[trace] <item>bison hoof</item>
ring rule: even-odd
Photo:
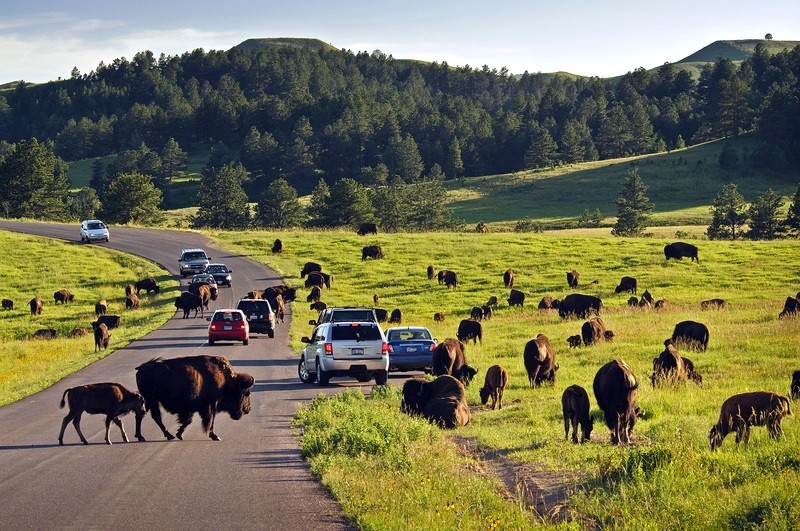
[[[182,441],[182,435],[179,431],[176,435],[177,439]],[[169,438],[171,439],[175,437],[173,437]]]
[[[105,441],[107,445],[112,445],[113,443],[109,440],[107,440]]]
[[[136,437],[139,442],[146,442],[146,440],[143,436],[139,435],[136,436]]]
[[[87,440],[83,440],[82,442],[84,445],[88,445],[88,441]]]
[[[166,432],[165,435],[167,439],[167,440],[171,440],[175,439],[175,436],[170,433]],[[180,435],[178,437],[180,440]]]
[[[64,445],[63,440],[59,439],[59,445],[63,446]]]
[[[211,432],[210,435],[209,435],[212,440],[217,441],[221,441],[221,440],[215,433]]]

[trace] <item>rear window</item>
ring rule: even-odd
[[[237,308],[245,312],[245,314],[250,314],[254,313],[265,314],[269,313],[270,309],[268,301],[241,301],[237,304]]]
[[[400,330],[398,331],[392,331],[389,335],[388,340],[391,341],[422,340],[430,340],[431,336],[428,330]]]
[[[374,322],[375,320],[374,312],[371,310],[334,310],[331,320],[335,322]]]
[[[379,328],[375,326],[353,325],[342,325],[340,326],[334,326],[332,330],[332,340],[348,340],[363,341],[382,340]]]
[[[242,321],[242,317],[241,313],[237,312],[217,312],[214,314],[213,321],[222,321],[231,322]]]
[[[226,266],[222,265],[218,265],[214,266],[208,266],[206,270],[210,273],[224,273],[228,272]]]

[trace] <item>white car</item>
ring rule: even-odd
[[[83,242],[89,243],[93,241],[102,241],[109,242],[109,231],[105,224],[101,220],[85,220],[81,222],[80,230],[81,240]]]

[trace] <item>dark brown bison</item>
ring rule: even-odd
[[[664,254],[667,261],[671,258],[678,260],[684,257],[690,258],[691,260],[699,263],[698,253],[698,249],[696,246],[682,242],[678,242],[669,244],[664,247]]]
[[[646,289],[641,298],[639,305],[642,306],[648,306],[653,304],[654,303],[654,299],[652,295],[650,294],[649,290]]]
[[[29,303],[31,315],[40,315],[42,311],[43,303],[39,296],[35,296]]]
[[[83,444],[89,444],[80,429],[80,421],[83,413],[106,415],[105,424],[105,442],[110,445],[110,426],[112,422],[120,428],[124,442],[130,442],[119,417],[133,411],[139,424],[146,412],[146,406],[144,398],[138,393],[130,391],[122,385],[117,383],[98,383],[69,388],[65,390],[60,403],[60,408],[64,408],[67,402],[69,403],[69,413],[64,417],[58,439],[59,445],[63,445],[63,437],[67,425],[72,422]]]
[[[448,338],[437,345],[432,354],[431,360],[432,374],[436,376],[443,375],[451,375],[458,379],[467,387],[477,373],[477,370],[467,365],[465,353],[465,346],[461,341],[452,338]]]
[[[324,286],[330,289],[332,279],[331,275],[318,271],[309,273],[304,285],[307,287],[317,286],[321,288]]]
[[[135,283],[136,293],[137,296],[140,295],[141,290],[145,290],[147,294],[154,292],[157,294],[160,292],[160,288],[154,278],[147,278],[138,281]]]
[[[444,270],[440,270],[437,274],[437,281],[441,286],[444,282],[444,278],[445,274],[449,271],[446,269],[442,269]]]
[[[274,254],[281,254],[283,250],[283,244],[281,240],[280,239],[276,239],[273,244],[271,251]]]
[[[63,304],[74,301],[74,294],[71,294],[69,290],[65,289],[60,290],[55,292],[53,296],[56,304],[60,302]]]
[[[602,301],[597,297],[581,294],[568,294],[561,302],[558,309],[559,315],[562,319],[571,318],[586,318],[593,313],[599,313],[602,308]]]
[[[494,410],[497,404],[498,409],[502,409],[502,400],[504,391],[508,381],[508,371],[503,367],[499,365],[493,365],[486,370],[484,386],[479,390],[479,394],[482,404],[486,405],[490,396],[492,400],[491,409]]]
[[[389,323],[398,324],[402,323],[402,311],[398,308],[396,308],[391,311],[390,317],[388,321]]]
[[[445,319],[445,313],[443,312],[436,312],[434,315],[434,321],[437,322],[443,322]]]
[[[278,294],[274,296],[275,297],[264,299],[267,300],[274,312],[276,320],[281,323],[285,322],[284,321],[285,313],[285,303],[282,294]]]
[[[140,300],[135,293],[126,297],[125,301],[125,305],[126,309],[138,309],[140,305]]]
[[[321,301],[317,301],[309,305],[311,310],[315,310],[319,312],[327,308],[327,304],[325,302]]]
[[[483,311],[481,307],[477,306],[476,306],[474,307],[473,307],[470,313],[470,319],[479,321],[483,319]]]
[[[659,356],[653,359],[653,372],[649,377],[654,388],[659,384],[672,384],[685,382],[688,376],[686,366],[683,358],[675,348],[671,339],[667,339],[664,343],[666,348]]]
[[[427,268],[427,276],[428,280],[432,280],[434,278],[435,274],[435,270],[433,266],[431,265],[430,264]]]
[[[323,267],[319,264],[314,262],[306,262],[303,267],[300,273],[301,278],[303,278],[307,275],[313,272],[321,272]]]
[[[446,270],[444,274],[443,279],[444,285],[448,288],[456,288],[458,284],[458,278],[457,274],[453,271]]]
[[[554,298],[548,295],[543,297],[540,301],[538,305],[538,310],[543,310],[558,309],[560,304],[560,300]]]
[[[637,414],[636,401],[638,393],[638,383],[630,368],[622,359],[617,358],[607,363],[599,369],[594,379],[593,388],[598,405],[603,412],[606,423],[611,432],[611,444],[629,443],[631,434],[636,421]]]
[[[508,289],[513,288],[515,280],[515,274],[513,269],[508,269],[503,273],[504,283],[504,287]]]
[[[370,246],[366,246],[362,248],[362,260],[366,260],[368,258],[376,259],[380,259],[385,258],[381,247],[377,245],[372,245]]]
[[[600,317],[594,317],[582,325],[581,334],[582,339],[585,346],[589,346],[602,340],[606,341],[610,341],[613,339],[614,335],[612,331],[606,329],[604,322]]]
[[[483,316],[483,320],[490,320],[493,316],[493,311],[491,307],[492,306],[485,305],[480,307],[481,308]]]
[[[728,434],[732,432],[736,433],[735,441],[737,446],[743,440],[747,445],[751,426],[766,426],[770,437],[776,440],[780,438],[782,434],[781,421],[784,416],[791,414],[789,398],[772,392],[750,392],[731,396],[723,402],[718,421],[711,429],[709,433],[709,443],[712,451],[718,448]]]
[[[357,234],[362,236],[368,234],[374,234],[376,235],[378,231],[376,223],[361,223],[357,231]]]
[[[106,325],[109,330],[112,329],[117,328],[121,325],[121,320],[120,316],[116,315],[99,315],[97,319],[96,323],[100,324],[101,323]]]
[[[375,315],[378,322],[385,322],[388,320],[389,314],[388,310],[381,308],[374,308]]]
[[[95,345],[95,352],[102,350],[109,348],[108,347],[109,340],[111,336],[109,333],[108,328],[104,323],[93,322],[92,325],[94,335]]]
[[[565,439],[569,438],[570,424],[572,428],[572,443],[584,443],[590,440],[590,435],[593,428],[593,419],[590,414],[590,406],[588,394],[584,388],[578,385],[571,385],[562,393],[562,411],[564,423],[565,435]],[[578,426],[581,426],[581,436],[579,442],[578,431]]]
[[[555,360],[555,354],[548,337],[543,334],[538,334],[536,338],[527,342],[525,346],[523,355],[525,368],[528,376],[530,388],[534,388],[539,386],[546,381],[555,385],[556,373],[559,368]]]
[[[2,309],[5,310],[14,310],[15,308],[13,300],[7,299],[3,298],[5,299],[2,299]]]
[[[197,318],[198,309],[202,318],[203,314],[203,301],[200,295],[188,292],[183,292],[180,296],[176,297],[174,305],[178,309],[183,310],[183,318],[188,318],[191,310],[195,310],[194,318]]]
[[[722,309],[726,307],[726,301],[722,299],[717,298],[715,299],[706,300],[701,302],[701,310],[718,309]]]
[[[783,310],[779,314],[779,318],[783,318],[787,316],[795,316],[800,314],[800,297],[787,297],[784,306]]]
[[[637,297],[633,296],[628,299],[627,304],[630,307],[638,307],[639,305],[639,300]]]
[[[33,339],[49,340],[56,339],[59,334],[57,330],[50,328],[45,329],[39,329],[34,332],[31,337]]]
[[[84,327],[75,327],[70,333],[70,337],[81,337],[88,334],[90,330]]]
[[[106,315],[108,308],[108,304],[106,300],[104,299],[100,299],[95,305],[95,311],[96,315]]]
[[[135,287],[133,284],[129,284],[125,286],[125,293],[126,297],[130,295],[135,293]]]
[[[668,309],[670,305],[669,301],[666,299],[660,299],[656,301],[655,302],[654,306],[655,310],[661,310]]]
[[[457,333],[457,337],[460,341],[465,342],[472,338],[473,343],[482,342],[482,326],[480,322],[465,319],[460,322]]]
[[[696,370],[692,360],[682,355],[683,362],[686,369],[688,379],[694,382],[698,385],[702,385],[702,377],[700,373]]]
[[[495,296],[490,296],[487,301],[486,305],[496,307],[498,303],[498,298]]]
[[[702,351],[706,351],[709,340],[709,331],[706,325],[695,321],[687,320],[676,324],[672,336],[672,340],[676,345],[681,343],[691,348],[695,348]]]
[[[137,386],[144,399],[154,420],[169,441],[176,436],[180,440],[186,428],[191,422],[194,413],[199,413],[202,420],[203,429],[213,441],[220,440],[214,431],[214,420],[217,412],[227,412],[233,420],[238,420],[244,415],[250,413],[250,393],[255,380],[251,375],[234,371],[227,358],[219,356],[194,356],[170,359],[157,358],[136,367]],[[167,411],[178,415],[180,426],[174,437],[165,427],[161,418],[160,405]],[[141,418],[137,417],[136,438],[141,441],[145,440],[141,432]]]
[[[464,386],[460,381],[449,375],[441,375],[431,382],[418,378],[413,378],[406,381],[402,390],[401,411],[410,415],[420,415],[432,423],[444,428],[450,428],[467,425],[471,419],[471,413],[466,400],[466,394]]]
[[[373,306],[378,306],[380,301],[380,296],[378,293],[374,293],[373,296]]]
[[[209,302],[217,299],[217,290],[212,287],[208,284],[202,283],[197,283],[195,284],[191,284],[188,288],[188,292],[197,295],[201,298],[202,305],[205,309],[209,309]]]
[[[627,291],[636,294],[637,292],[637,279],[627,276],[623,276],[619,284],[615,289],[615,293],[619,293]]]
[[[321,294],[321,290],[319,286],[312,286],[312,288],[308,296],[307,297],[307,302],[316,302],[320,300],[322,295]]]
[[[581,342],[582,340],[581,336],[576,334],[568,337],[567,342],[570,348],[578,348],[581,346]]]
[[[579,273],[575,270],[566,273],[567,280],[569,288],[574,289],[578,287],[579,279]]]
[[[792,399],[796,400],[800,399],[800,370],[793,372],[792,379],[790,386],[790,392]]]
[[[525,293],[515,289],[511,289],[509,297],[507,300],[510,307],[515,306],[523,306],[525,298]]]

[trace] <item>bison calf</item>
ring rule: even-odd
[[[710,450],[714,450],[720,446],[727,435],[732,432],[736,433],[735,441],[737,445],[743,440],[747,445],[749,438],[750,426],[766,426],[770,437],[777,440],[782,436],[781,420],[784,416],[791,414],[789,399],[776,393],[768,392],[751,392],[734,395],[723,402],[718,421],[711,429],[709,433]]]
[[[107,349],[110,337],[107,325],[103,323],[97,322],[93,322],[92,325],[94,334],[95,344],[95,352],[98,352],[100,350]]]
[[[567,341],[570,348],[579,348],[581,344],[581,336],[579,335],[572,335],[567,338]]]
[[[13,300],[7,299],[2,299],[2,309],[5,310],[14,310],[15,308]]]
[[[572,443],[578,443],[578,427],[580,424],[581,430],[581,435],[580,442],[583,443],[590,440],[590,435],[593,428],[593,420],[590,414],[590,406],[588,394],[585,389],[577,385],[571,385],[566,389],[562,395],[562,409],[565,432],[565,438],[569,438],[569,434],[570,424],[572,427]]]
[[[443,312],[436,312],[434,315],[434,321],[437,322],[443,322],[445,319],[445,313]]]
[[[491,408],[494,410],[496,405],[502,410],[502,401],[503,393],[508,381],[508,373],[506,369],[499,365],[493,365],[486,372],[484,385],[479,391],[482,405],[486,405],[491,396],[492,402]]]
[[[110,445],[111,443],[109,436],[111,422],[113,422],[120,428],[123,440],[129,442],[120,417],[134,410],[138,422],[146,413],[145,399],[139,393],[133,392],[118,383],[100,383],[98,384],[90,384],[66,389],[59,406],[63,409],[67,400],[69,404],[69,413],[64,417],[59,436],[59,444],[63,446],[63,437],[67,425],[71,420],[83,444],[89,444],[80,429],[80,417],[85,412],[91,414],[106,414],[105,424],[106,428],[105,437],[105,442]]]

